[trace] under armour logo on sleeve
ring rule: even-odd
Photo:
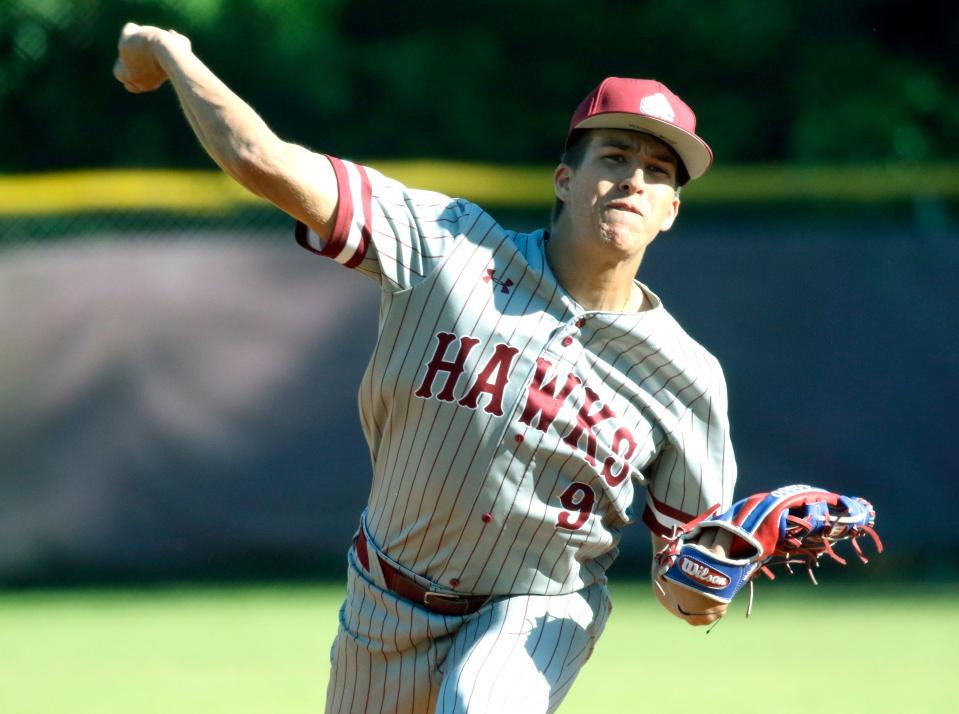
[[[496,277],[494,269],[490,268],[486,270],[486,275],[483,276],[483,280],[486,284],[492,282],[499,286],[501,292],[508,295],[510,287],[514,284],[512,280],[508,278],[504,280]]]

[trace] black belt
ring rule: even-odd
[[[464,616],[476,612],[490,599],[486,596],[469,596],[433,591],[420,585],[417,581],[398,570],[383,558],[377,556],[387,589],[399,596],[420,605],[437,614],[453,616]],[[361,526],[355,544],[355,549],[359,562],[369,574],[370,570],[366,535]]]

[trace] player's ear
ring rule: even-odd
[[[564,163],[560,163],[554,171],[554,192],[556,197],[561,201],[565,203],[569,201],[570,184],[574,170],[568,165]]]
[[[670,204],[670,208],[664,219],[660,229],[662,231],[668,231],[672,226],[678,216],[680,205],[680,198],[677,192]]]

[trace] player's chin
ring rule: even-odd
[[[650,241],[643,231],[637,229],[635,225],[613,222],[601,223],[600,231],[604,244],[610,249],[621,253],[625,256],[632,255],[647,245]]]

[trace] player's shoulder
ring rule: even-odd
[[[367,166],[363,167],[369,178],[372,196],[378,200],[390,202],[402,202],[408,208],[426,209],[433,213],[440,212],[446,212],[453,216],[462,216],[480,208],[465,198],[451,196],[439,191],[411,186],[396,178],[387,175],[374,168]]]
[[[678,351],[686,354],[688,359],[699,363],[706,368],[708,372],[716,375],[720,380],[724,379],[722,367],[719,359],[700,342],[690,334],[666,308],[661,299],[649,290],[646,286],[642,285],[643,289],[651,296],[660,314],[659,328],[668,334],[668,339],[676,345]]]
[[[517,230],[508,230],[504,232],[519,252],[523,254],[529,262],[536,263],[542,263],[545,259],[545,248],[548,237],[548,231],[542,228],[526,232]]]
[[[399,211],[412,216],[422,228],[432,225],[477,244],[494,245],[500,248],[514,248],[525,256],[534,258],[543,254],[544,230],[525,232],[506,228],[492,214],[469,198],[453,196],[434,190],[412,186],[400,179],[386,174],[375,168],[353,164],[347,170],[365,173],[370,189],[371,199],[380,204],[386,214],[394,215]]]

